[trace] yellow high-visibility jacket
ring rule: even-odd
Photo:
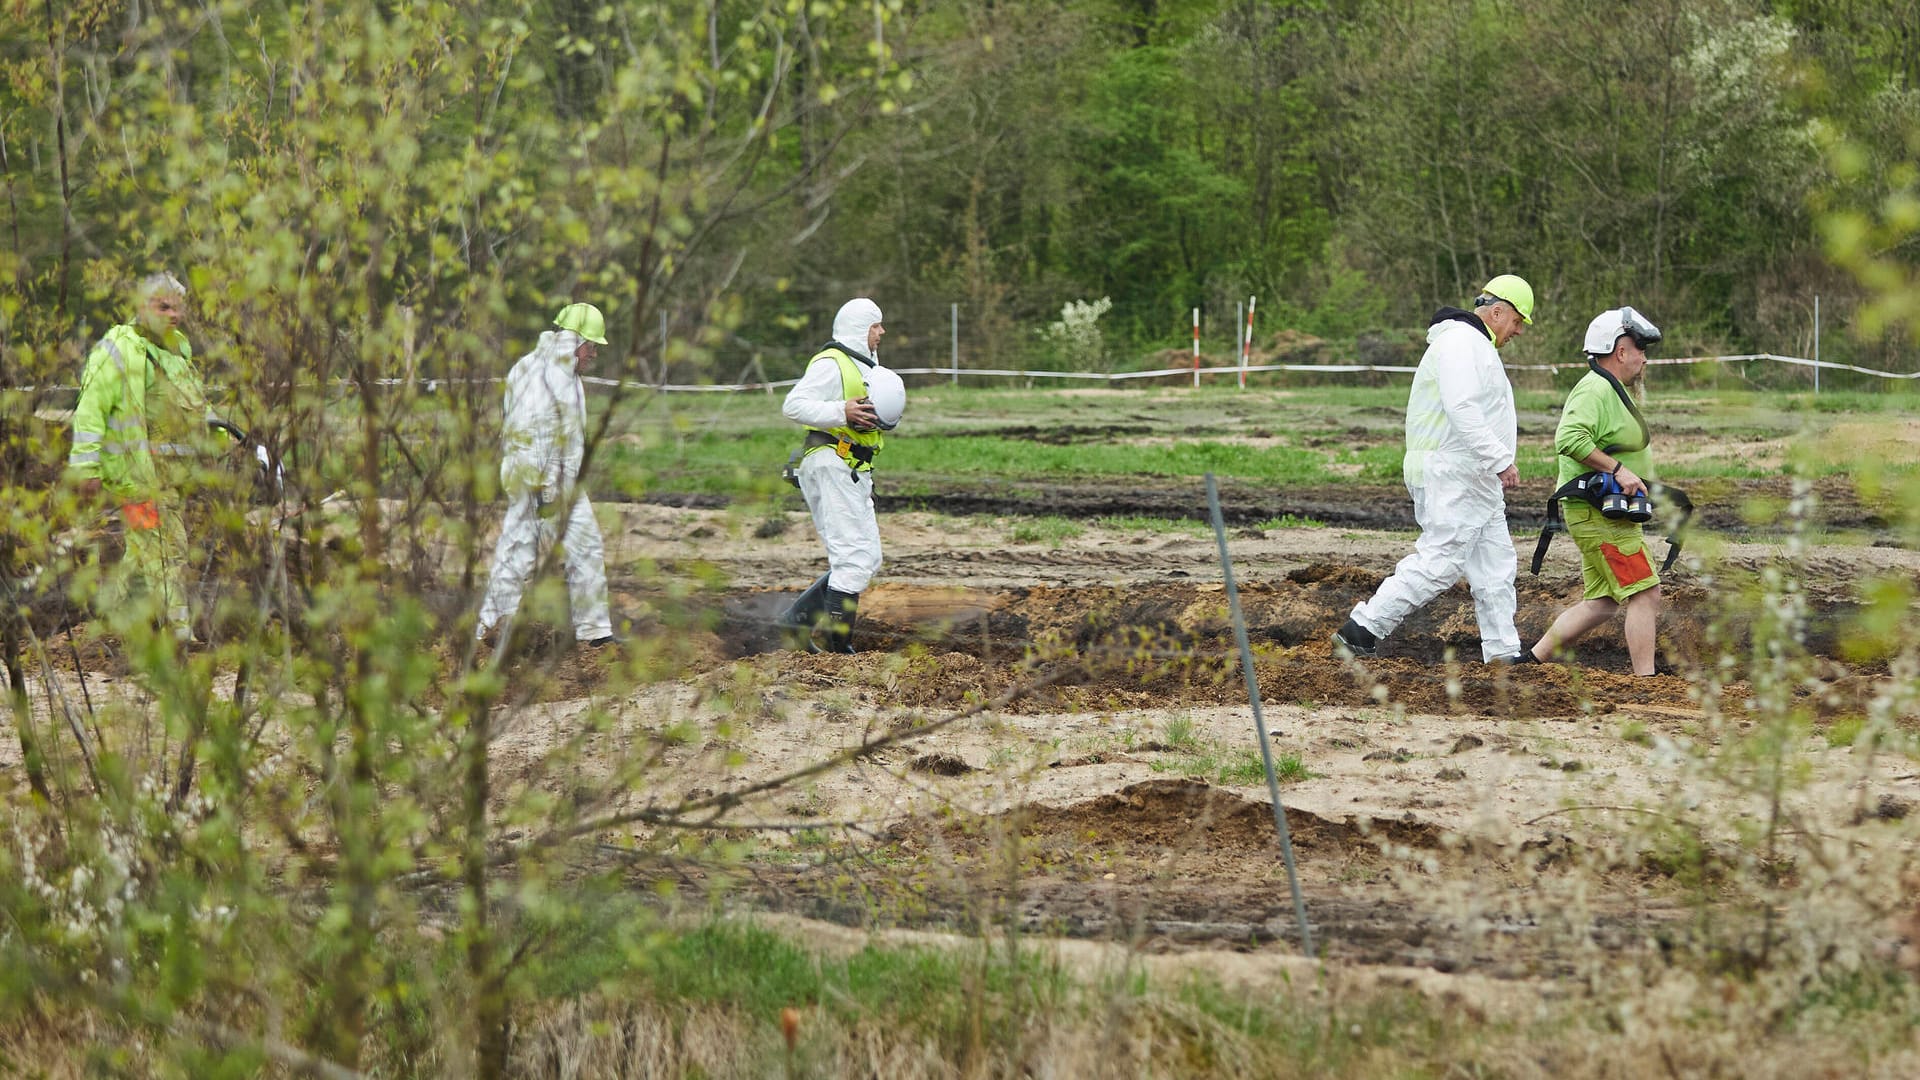
[[[211,438],[205,421],[211,416],[202,379],[193,364],[191,347],[184,334],[174,330],[164,343],[154,340],[133,323],[113,326],[89,354],[73,419],[69,471],[75,478],[99,478],[107,491],[124,500],[144,500],[163,493],[156,457],[186,458],[216,449],[218,441]]]

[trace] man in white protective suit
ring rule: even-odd
[[[475,634],[483,638],[516,612],[541,550],[557,540],[563,546],[575,640],[597,648],[618,643],[610,619],[602,537],[589,500],[578,486],[584,453],[586,415],[579,367],[595,359],[597,346],[606,344],[604,316],[591,304],[575,303],[563,308],[553,321],[556,329],[542,333],[536,349],[520,359],[508,375],[504,397],[502,485],[508,501]]]
[[[877,363],[877,349],[884,332],[881,311],[871,299],[859,298],[844,303],[834,319],[832,340],[815,352],[804,374],[785,399],[782,414],[809,429],[791,476],[804,494],[817,532],[827,549],[829,567],[778,620],[779,626],[803,638],[808,648],[818,650],[813,632],[824,629],[827,651],[850,653],[858,600],[881,566],[882,549],[873,500],[872,462],[884,443],[883,433],[898,425],[905,407],[905,389],[898,376]]]
[[[1414,549],[1369,600],[1358,604],[1333,639],[1336,654],[1367,656],[1411,614],[1465,576],[1471,590],[1485,663],[1524,662],[1515,623],[1517,560],[1506,518],[1505,493],[1516,486],[1517,421],[1512,388],[1497,351],[1531,324],[1534,304],[1532,287],[1518,276],[1503,274],[1486,283],[1469,311],[1443,306],[1430,321],[1427,349],[1418,366],[1409,397],[1403,474],[1421,532]]]

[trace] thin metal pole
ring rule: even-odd
[[[1815,365],[1813,370],[1814,384],[1814,392],[1817,396],[1819,391],[1820,375],[1820,297],[1816,294],[1814,301],[1814,319],[1813,358]]]
[[[1239,388],[1245,389],[1247,374],[1246,368],[1250,365],[1250,352],[1252,339],[1257,296],[1249,298],[1247,309],[1245,333],[1240,359]]]
[[[1244,349],[1245,335],[1245,306],[1243,302],[1236,301],[1235,331],[1236,339],[1233,355],[1236,359]]]
[[[659,312],[660,336],[660,381],[664,385],[667,379],[668,315],[664,309]]]
[[[1209,471],[1205,479],[1210,514],[1219,549],[1225,588],[1259,742],[1274,817],[1300,934],[1303,952],[1311,958],[1314,952],[1304,901],[1299,883],[1294,854],[1273,763],[1268,731],[1265,724],[1248,636],[1232,572],[1215,476]]]
[[[950,303],[950,319],[951,327],[950,356],[953,385],[958,386],[959,363],[958,340],[958,303]]]
[[[1192,365],[1193,369],[1192,383],[1195,388],[1199,387],[1200,355],[1200,309],[1196,306],[1192,311],[1192,330],[1193,338]]]

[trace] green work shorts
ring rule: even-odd
[[[1575,499],[1565,499],[1561,504],[1566,525],[1581,554],[1585,599],[1608,598],[1621,602],[1661,583],[1645,549],[1642,524],[1624,519],[1608,519],[1593,507]]]

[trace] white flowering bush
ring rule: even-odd
[[[1060,319],[1051,323],[1040,332],[1054,358],[1071,370],[1096,370],[1105,360],[1104,336],[1097,321],[1113,307],[1110,297],[1102,297],[1094,302],[1070,301],[1063,305]]]

